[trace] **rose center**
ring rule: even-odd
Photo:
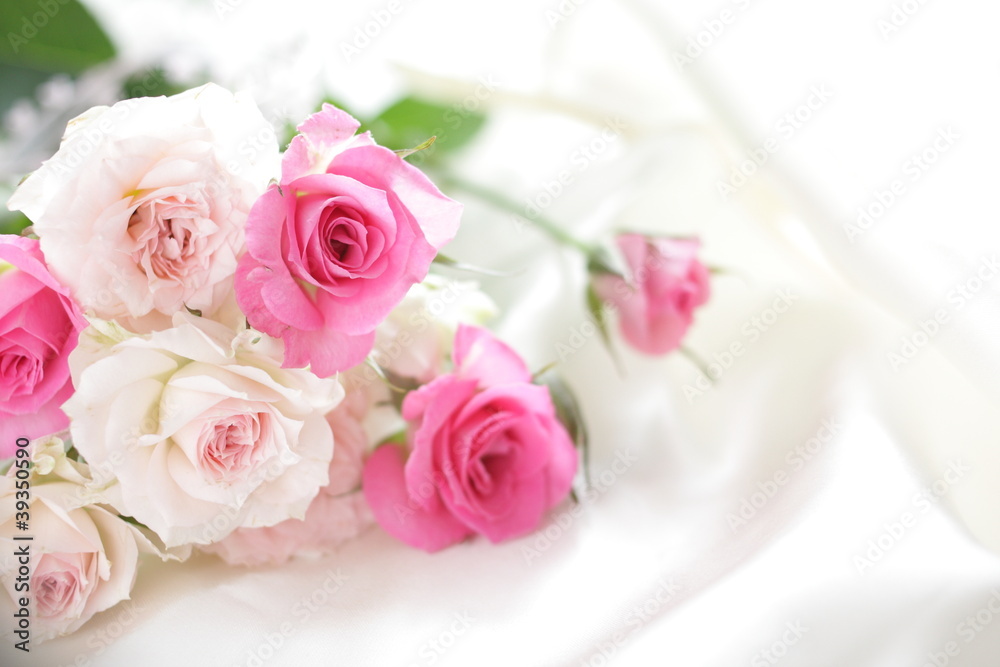
[[[86,574],[80,567],[87,568],[88,556],[76,554],[69,555],[45,554],[39,562],[32,582],[36,595],[38,613],[42,617],[56,617],[65,615],[83,597],[87,585]]]
[[[367,248],[367,229],[350,214],[354,212],[347,210],[337,210],[328,224],[326,232],[329,260],[346,269],[356,269],[364,265]]]
[[[29,394],[37,384],[42,380],[44,362],[17,346],[13,346],[5,350],[0,350],[0,401],[6,401],[14,397]]]
[[[336,239],[331,239],[329,242],[334,257],[339,261],[343,261],[348,249],[352,247],[344,241]]]
[[[199,234],[203,221],[197,206],[170,198],[150,200],[139,205],[131,215],[128,226],[128,233],[134,242],[133,257],[150,277],[175,280],[183,278],[189,265],[197,254]]]
[[[264,413],[245,413],[230,416],[205,426],[201,439],[201,454],[202,468],[212,480],[229,483],[243,479],[247,473],[258,465],[267,455],[265,443],[269,437],[270,429],[269,416]]]
[[[495,412],[487,417],[470,439],[470,457],[467,473],[471,488],[486,497],[494,492],[498,479],[502,475],[512,449],[507,432],[507,417],[501,412]]]

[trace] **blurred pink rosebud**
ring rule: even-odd
[[[698,239],[649,237],[634,233],[619,235],[616,241],[628,267],[628,278],[609,273],[595,273],[592,279],[593,288],[599,298],[618,313],[619,324],[623,337],[634,348],[648,355],[663,355],[678,348],[693,320],[694,311],[706,302],[710,296],[709,271],[696,255],[701,245]]]

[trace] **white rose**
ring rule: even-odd
[[[0,614],[13,621],[3,631],[17,643],[26,637],[17,635],[21,601],[27,601],[30,615],[30,640],[40,641],[73,632],[95,614],[129,598],[135,579],[140,553],[152,553],[167,557],[134,526],[121,519],[106,506],[91,503],[99,499],[91,488],[87,466],[66,458],[63,442],[55,437],[32,443],[30,459],[34,465],[30,472],[26,469],[28,458],[17,458],[5,477],[0,478],[0,540],[4,546],[0,567],[6,596],[0,595]],[[16,502],[28,496],[27,510],[18,510]],[[17,554],[19,549],[30,553],[27,566]],[[18,530],[17,521],[26,519],[28,531]],[[31,535],[31,541],[10,538]]]
[[[402,301],[377,328],[372,358],[387,377],[383,380],[372,366],[361,365],[344,374],[343,381],[348,392],[363,392],[372,406],[363,423],[370,442],[377,443],[394,436],[407,427],[394,403],[402,396],[388,389],[387,380],[408,389],[427,383],[446,370],[446,362],[450,359],[455,333],[460,323],[482,325],[497,315],[497,307],[474,281],[451,280],[431,273],[422,282],[412,286]]]
[[[441,372],[443,364],[450,356],[453,339],[459,323],[481,325],[496,315],[497,307],[475,282],[450,280],[430,273],[424,281],[413,286],[402,301],[376,330],[376,340],[373,352],[375,361],[383,368],[398,377],[412,380],[419,384],[428,382]]]
[[[282,343],[250,329],[237,334],[222,324],[179,312],[171,329],[144,335],[129,335],[113,323],[95,321],[81,336],[81,344],[69,358],[76,392],[65,405],[74,444],[88,462],[98,483],[117,480],[118,509],[154,530],[168,547],[188,543],[205,544],[218,541],[239,527],[270,526],[290,518],[302,518],[317,491],[326,484],[333,451],[333,434],[324,416],[340,402],[344,391],[336,378],[321,379],[304,369],[281,369]]]
[[[174,96],[126,100],[109,107],[94,107],[69,123],[58,152],[20,185],[7,206],[23,212],[31,220],[50,268],[84,308],[104,319],[117,319],[134,331],[144,332],[169,327],[172,314],[189,307],[211,317],[228,305],[237,260],[244,247],[243,227],[251,206],[279,170],[279,154],[274,130],[249,98],[210,84]]]

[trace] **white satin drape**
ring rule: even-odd
[[[506,312],[496,328],[539,368],[556,357],[559,342],[576,350],[562,364],[590,420],[597,498],[578,511],[565,507],[539,535],[496,547],[479,540],[430,556],[407,548],[374,529],[332,558],[249,572],[207,558],[143,570],[132,604],[101,616],[74,636],[43,646],[24,664],[165,665],[698,665],[894,666],[931,664],[993,667],[1000,656],[1000,493],[1000,345],[1000,280],[987,275],[998,245],[994,191],[997,173],[996,6],[980,0],[814,3],[789,0],[666,3],[653,0],[471,3],[454,0],[401,0],[391,21],[348,63],[341,45],[388,3],[233,2],[209,5],[91,0],[137,60],[169,47],[177,66],[205,60],[219,84],[249,87],[270,112],[298,116],[328,90],[362,110],[376,108],[404,85],[494,113],[480,141],[457,162],[462,176],[545,208],[546,215],[593,239],[621,228],[701,234],[710,263],[726,268],[689,338],[690,347],[721,370],[714,386],[699,389],[697,370],[680,355],[654,361],[624,352],[625,378],[619,377],[596,337],[585,337],[581,262],[510,218],[468,198],[466,224],[449,254],[473,264],[521,271],[511,278],[485,281]],[[764,164],[726,202],[717,185],[755,152]],[[843,226],[881,199],[887,211],[852,241]],[[610,121],[624,128],[600,150],[596,138]],[[930,337],[917,335],[940,310],[947,316]],[[562,171],[570,176],[562,194],[544,198]],[[704,50],[680,67],[689,39]]]

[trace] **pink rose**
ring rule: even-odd
[[[283,159],[281,183],[273,186],[253,205],[246,227],[248,253],[241,258],[237,271],[236,290],[238,302],[253,327],[284,340],[286,349],[285,367],[302,367],[309,364],[314,372],[325,377],[360,363],[373,346],[374,330],[413,285],[423,279],[438,249],[452,239],[458,228],[462,206],[446,197],[417,169],[390,150],[375,144],[368,133],[355,135],[359,122],[336,108],[325,104],[323,110],[304,121]]]
[[[577,453],[563,425],[558,421],[548,388],[532,384],[532,377],[520,356],[484,329],[461,325],[456,335],[453,356],[455,372],[440,377],[407,395],[402,406],[403,417],[411,423],[409,457],[396,445],[380,446],[367,461],[363,477],[363,490],[377,522],[389,533],[408,544],[433,553],[478,532],[495,543],[526,534],[538,526],[545,512],[566,498],[578,465]]]
[[[600,299],[614,307],[618,312],[621,332],[628,343],[640,351],[650,355],[662,355],[678,348],[693,320],[693,311],[708,300],[710,292],[708,271],[696,256],[701,242],[695,239],[653,238],[631,233],[618,236],[617,242],[629,268],[629,281],[613,274],[599,273],[593,277],[593,286]]]
[[[68,363],[68,355],[76,346],[79,332],[86,327],[86,322],[64,288],[53,277],[46,266],[37,240],[11,235],[0,235],[0,262],[8,262],[10,266],[0,266],[0,457],[13,456],[17,437],[35,438],[65,429],[69,423],[60,406],[74,393]]]
[[[332,553],[338,545],[355,537],[372,522],[371,515],[360,489],[363,457],[369,441],[360,421],[367,411],[367,401],[363,392],[355,392],[347,395],[342,403],[326,417],[333,431],[335,447],[329,470],[329,484],[321,489],[310,505],[303,520],[290,519],[271,527],[238,529],[219,542],[203,547],[204,551],[216,554],[229,564],[251,566],[283,563],[297,553],[325,554]]]

